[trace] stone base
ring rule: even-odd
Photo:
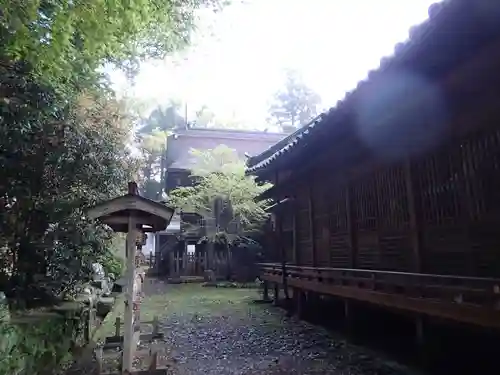
[[[120,349],[123,345],[124,340],[123,336],[111,336],[105,338],[105,342],[103,348],[104,349],[110,349],[119,347]],[[163,333],[159,333],[155,334],[141,334],[139,338],[140,342],[150,341],[160,339],[160,340],[164,338],[164,337]]]

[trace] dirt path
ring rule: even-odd
[[[219,288],[204,288],[199,285],[168,285],[161,282],[146,281],[145,290],[146,296],[141,309],[141,320],[147,320],[158,314],[160,318],[160,325],[165,337],[164,345],[168,348],[175,373],[182,375],[206,375],[301,374],[410,374],[410,371],[394,363],[378,358],[371,352],[349,344],[340,338],[332,336],[320,328],[284,316],[283,312],[273,306],[252,303],[258,296],[257,290],[246,290]]]

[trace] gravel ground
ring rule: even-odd
[[[213,288],[204,288],[199,285],[167,285],[160,281],[150,280],[145,283],[146,296],[141,307],[141,320],[159,316],[161,329],[165,336],[163,344],[168,354],[174,373],[180,375],[223,375],[336,374],[414,374],[415,372],[381,357],[370,351],[350,344],[340,337],[333,336],[324,330],[293,318],[286,318],[282,310],[269,305],[253,303],[258,297],[257,290],[249,290]]]

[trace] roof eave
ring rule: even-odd
[[[436,28],[435,21],[436,17],[451,3],[456,3],[456,0],[450,0],[442,3],[440,2],[432,4],[429,8],[429,18],[421,24],[414,26],[410,30],[410,39],[405,42],[396,44],[393,55],[381,58],[379,68],[373,70],[368,73],[368,78],[358,82],[357,86],[352,90],[346,93],[343,99],[339,100],[336,105],[320,115],[308,124],[296,131],[286,138],[262,153],[250,159],[247,163],[248,167],[246,171],[246,175],[258,175],[263,173],[284,156],[291,153],[295,150],[298,143],[302,143],[303,139],[307,139],[312,130],[325,122],[326,118],[330,118],[341,107],[348,105],[352,101],[352,97],[360,88],[371,80],[375,76],[389,69],[399,61],[403,59],[412,51],[420,47],[421,43],[429,39],[429,34]],[[270,150],[275,151],[267,157],[265,155]],[[291,141],[282,146],[287,140]]]

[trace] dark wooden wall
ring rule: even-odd
[[[186,170],[171,170],[173,171],[168,170],[166,176],[165,189],[167,194],[173,190],[179,187],[185,187],[192,186],[193,182],[190,176],[190,171]]]
[[[287,261],[303,265],[377,269],[463,275],[500,276],[500,118],[498,118],[499,129],[478,132],[470,137],[449,142],[434,152],[417,160],[403,162],[375,170],[350,179],[335,179],[324,184],[319,182],[309,187],[305,184],[297,187],[293,209],[283,215],[283,243],[286,249]],[[296,227],[296,248],[293,246]]]
[[[500,276],[500,199],[500,128],[480,131],[461,141],[450,142],[438,151],[412,164],[412,169],[416,193],[416,203],[421,222],[422,236],[422,267],[429,272],[443,272],[457,274],[492,276]],[[500,117],[495,122],[500,126]]]
[[[289,195],[294,197],[293,210],[287,214],[293,224],[287,224],[283,239],[287,250],[287,261],[302,265],[374,269],[479,276],[500,276],[500,110],[500,70],[491,68],[500,61],[498,53],[489,60],[489,75],[484,70],[448,87],[448,95],[452,102],[451,131],[443,142],[420,157],[404,158],[388,163],[370,165],[369,157],[335,172],[329,172],[330,168],[309,168],[300,179],[301,183],[290,184]],[[467,91],[468,81],[474,89]],[[467,92],[471,95],[468,101],[464,96]]]

